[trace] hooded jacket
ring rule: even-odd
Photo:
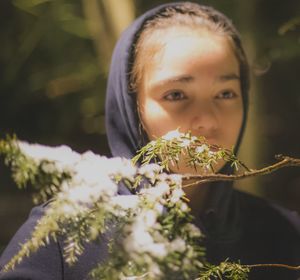
[[[243,264],[276,263],[286,264],[295,266],[300,264],[300,222],[297,214],[266,201],[233,189],[230,183],[211,183],[205,211],[195,217],[195,223],[206,235],[205,243],[208,261],[217,264],[227,259],[231,261],[239,261]],[[133,60],[132,47],[145,21],[151,18],[170,5],[178,5],[174,3],[160,6],[153,9],[144,14],[134,21],[121,36],[114,50],[107,87],[106,110],[106,126],[109,144],[113,156],[119,156],[130,158],[146,143],[147,138],[140,130],[135,95],[129,91],[129,75]],[[88,272],[101,262],[107,259],[108,255],[107,242],[108,236],[104,235],[98,243],[86,244],[85,250],[76,264],[70,267],[66,262],[62,254],[63,241],[53,242],[41,248],[37,252],[26,258],[13,270],[6,273],[0,273],[0,280],[8,279],[55,280],[76,280],[87,279]],[[35,225],[44,213],[46,204],[32,209],[28,219],[18,231],[10,242],[0,258],[0,269],[8,262],[20,248],[20,244],[24,243],[29,237]],[[248,279],[292,279],[300,278],[300,272],[278,268],[256,268],[250,274]],[[242,136],[246,120],[247,102],[247,96],[243,95],[244,119],[237,146]],[[130,191],[124,186],[120,186],[119,195],[131,195]],[[229,166],[225,166],[222,172],[230,172]]]

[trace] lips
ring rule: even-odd
[[[216,144],[209,144],[210,148],[210,151],[215,152],[219,150],[220,148],[220,146]]]

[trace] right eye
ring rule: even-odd
[[[173,91],[168,93],[163,97],[165,100],[172,101],[177,101],[187,99],[187,98],[184,94],[183,92],[179,91]]]

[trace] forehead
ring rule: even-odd
[[[178,75],[194,71],[204,72],[210,74],[214,73],[217,75],[221,75],[225,72],[236,72],[237,76],[239,73],[239,64],[237,60],[230,41],[227,36],[213,33],[210,31],[199,29],[201,30],[192,30],[183,28],[179,29],[174,28],[166,30],[160,37],[155,36],[152,41],[152,52],[151,59],[145,60],[144,69],[144,80],[155,79],[163,79],[165,75]]]

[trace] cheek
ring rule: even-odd
[[[154,120],[157,118],[164,117],[162,116],[166,115],[163,111],[160,105],[155,102],[150,100],[146,100],[148,101],[144,102],[144,106],[142,108],[142,115],[143,115],[145,120],[150,120],[148,121]]]
[[[221,126],[223,132],[222,135],[224,135],[224,141],[223,146],[227,148],[230,148],[235,145],[239,135],[241,129],[243,118],[243,111],[242,107],[235,109],[227,114],[223,115],[223,120]]]
[[[140,113],[144,128],[146,131],[150,140],[152,140],[165,134],[171,130],[177,129],[178,122],[172,117],[168,113],[163,107],[153,100],[148,100],[140,104]]]

